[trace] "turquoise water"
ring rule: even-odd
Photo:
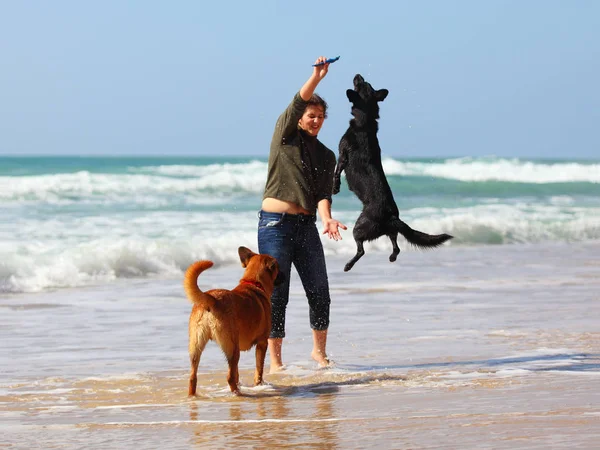
[[[0,157],[0,291],[21,292],[73,286],[125,277],[177,276],[193,259],[211,257],[218,263],[236,263],[236,247],[242,244],[256,249],[256,213],[259,209],[267,171],[267,157]],[[549,242],[568,242],[600,239],[600,162],[573,160],[530,160],[495,158],[404,159],[384,157],[383,164],[403,219],[414,228],[431,233],[448,232],[456,237],[449,245],[456,246]],[[349,227],[342,242],[323,241],[327,255],[351,255],[355,250],[351,230],[362,206],[342,181],[342,190],[333,200],[333,215]],[[387,239],[369,244],[368,251],[389,251]]]

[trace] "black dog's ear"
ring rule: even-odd
[[[247,248],[242,246],[238,248],[238,252],[240,259],[243,268],[246,268],[249,261],[252,257],[256,255],[256,254]]]
[[[350,102],[354,103],[360,98],[358,93],[355,91],[351,89],[348,89],[346,92],[347,97]]]
[[[376,98],[378,102],[382,101],[386,98],[389,93],[390,92],[386,89],[379,89],[381,90],[376,91]]]

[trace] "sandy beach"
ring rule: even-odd
[[[423,450],[600,450],[600,88],[600,1],[498,1],[473,2],[150,2],[3,2],[0,12],[1,70],[0,145],[0,450],[210,450],[214,449]],[[207,343],[198,366],[197,395],[188,397],[190,371],[188,325],[192,306],[183,289],[184,273],[198,259],[214,262],[197,280],[201,290],[236,288],[243,273],[238,250],[242,245],[257,253],[261,209],[314,214],[327,265],[331,307],[326,349],[331,365],[322,369],[313,359],[308,300],[294,267],[286,316],[281,371],[270,373],[270,354],[265,361],[263,384],[254,387],[255,349],[239,355],[239,396],[229,392],[227,361],[216,342]],[[438,247],[420,251],[399,233],[397,261],[390,263],[397,218],[417,233],[452,236]],[[346,273],[343,268],[356,253],[366,207],[380,210],[379,228],[393,234],[364,242],[365,255]],[[322,306],[324,285],[306,285]],[[329,208],[342,239],[330,239]],[[282,230],[280,237],[300,246],[298,239]]]
[[[327,370],[318,370],[309,357],[311,346],[306,304],[297,281],[293,284],[284,354],[287,370],[267,377],[265,386],[252,387],[253,353],[243,353],[240,363],[243,397],[231,396],[225,380],[226,364],[216,345],[209,343],[200,364],[199,396],[187,398],[187,320],[190,309],[178,278],[158,280],[123,280],[110,284],[32,294],[4,295],[1,301],[0,397],[3,446],[10,448],[404,448],[576,448],[595,449],[600,435],[600,333],[598,329],[600,285],[600,242],[570,244],[522,245],[446,248],[431,252],[405,251],[393,265],[382,252],[368,253],[349,274],[341,271],[346,258],[328,258],[333,301],[328,349],[337,365]],[[209,270],[198,279],[201,288],[234,287],[241,273],[239,266],[225,265]]]

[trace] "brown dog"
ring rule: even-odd
[[[187,296],[194,305],[189,320],[189,351],[191,366],[188,395],[195,395],[197,383],[197,371],[201,355],[208,340],[214,340],[220,346],[227,359],[229,367],[227,381],[232,392],[237,395],[239,379],[238,364],[241,351],[248,351],[256,344],[256,368],[254,380],[255,385],[262,384],[264,363],[271,326],[271,296],[274,286],[283,281],[276,259],[268,255],[257,254],[244,247],[239,247],[238,251],[242,266],[246,269],[238,286],[232,290],[218,289],[203,292],[198,288],[197,281],[199,274],[213,265],[212,261],[198,261],[190,265],[185,274],[184,286]]]

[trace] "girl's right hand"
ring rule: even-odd
[[[313,74],[318,77],[319,80],[323,79],[327,74],[328,72],[329,63],[324,64],[320,65],[314,67]],[[328,59],[324,56],[320,56],[315,62],[314,64],[317,64],[322,63]]]

